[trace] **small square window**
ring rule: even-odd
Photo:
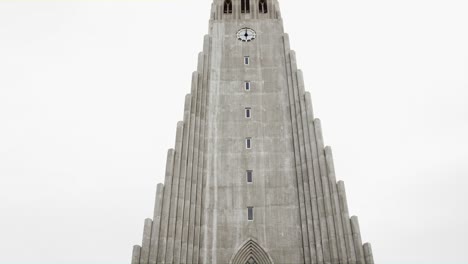
[[[247,170],[246,174],[247,178],[247,183],[253,183],[253,171],[251,170]]]
[[[245,117],[247,118],[251,118],[251,108],[245,108]]]
[[[252,145],[251,138],[246,138],[245,142],[246,146],[246,149],[251,149]]]
[[[244,63],[245,65],[249,65],[250,63],[250,57],[249,56],[245,56],[244,59]]]
[[[246,91],[250,91],[251,87],[251,83],[247,81],[245,82],[245,86],[244,86]]]
[[[249,210],[247,210],[248,212],[248,219],[249,221],[253,221],[254,219],[254,214],[253,209],[255,208],[251,207],[246,208]]]

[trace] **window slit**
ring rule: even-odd
[[[250,91],[251,87],[251,83],[249,82],[245,82],[245,89],[246,91]]]
[[[253,209],[255,208],[251,207],[246,208],[248,209],[248,219],[249,221],[253,221],[254,219],[254,214]]]
[[[252,108],[248,107],[246,108],[245,109],[245,117],[247,118],[251,118],[251,109]]]
[[[247,183],[253,183],[253,172],[252,170],[248,170],[247,173]]]

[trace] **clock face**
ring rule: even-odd
[[[237,34],[238,41],[239,40],[245,42],[249,42],[255,39],[256,37],[256,33],[253,29],[247,28],[242,28],[244,29],[239,30]]]

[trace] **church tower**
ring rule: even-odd
[[[370,243],[362,245],[357,217],[349,217],[344,182],[336,182],[331,148],[324,146],[320,120],[314,118],[310,94],[305,91],[302,72],[297,68],[295,54],[290,48],[288,36],[284,31],[278,1],[274,0],[213,0],[209,32],[204,38],[204,47],[198,58],[198,69],[193,73],[191,93],[186,96],[183,121],[178,123],[174,149],[168,151],[164,185],[158,184],[153,218],[145,221],[142,246],[134,246],[132,264],[180,263],[218,263],[247,264],[298,263],[374,264]]]

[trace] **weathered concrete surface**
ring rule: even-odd
[[[267,0],[268,13],[259,13],[259,0],[250,0],[250,13],[241,13],[241,0],[232,0],[232,14],[224,14],[224,1],[215,0],[212,6],[209,35],[205,36],[203,52],[199,54],[197,71],[193,73],[191,93],[186,98],[183,122],[178,122],[175,148],[168,152],[165,184],[158,187],[154,219],[146,221],[142,248],[136,246],[132,263],[254,263],[373,263],[372,250],[368,244],[363,248],[357,218],[350,218],[343,183],[336,180],[331,149],[324,145],[320,120],[314,118],[310,94],[305,91],[302,72],[297,68],[295,53],[290,49],[289,38],[284,32],[277,1]],[[256,31],[256,39],[250,42],[242,42],[237,39],[237,31],[247,27]],[[247,215],[247,207],[254,207],[254,219],[249,222]],[[253,183],[247,183],[246,171],[253,171]],[[246,149],[245,138],[251,138],[251,149]],[[251,109],[251,117],[246,119],[245,108]],[[245,90],[246,81],[251,83],[250,91]],[[248,55],[250,64],[245,66],[244,59]]]

